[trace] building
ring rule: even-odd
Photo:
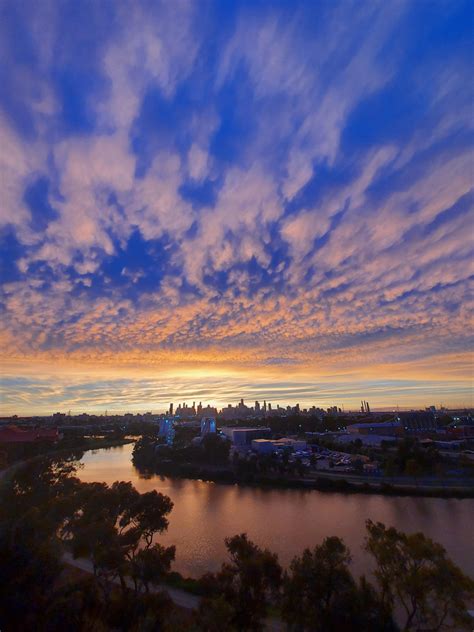
[[[397,418],[401,425],[407,435],[413,435],[427,433],[434,433],[437,429],[437,422],[436,415],[430,411],[412,411],[408,412],[399,413]]]
[[[209,434],[216,434],[216,422],[215,418],[211,417],[202,417],[200,424],[200,430],[201,438]]]
[[[462,417],[454,417],[454,421],[446,427],[446,431],[448,435],[456,439],[474,439],[474,420],[469,416]]]
[[[339,434],[335,433],[332,437],[334,441],[342,445],[347,445],[352,443],[357,440],[361,442],[366,447],[380,447],[385,442],[396,442],[399,438],[397,435],[391,436],[375,434],[365,434],[347,433]]]
[[[196,410],[195,401],[192,406],[187,406],[185,402],[182,402],[184,403],[177,406],[176,411],[176,416],[177,416],[181,418],[188,418],[195,417],[196,415]]]
[[[253,439],[251,442],[252,449],[259,454],[269,454],[275,451],[284,449],[294,451],[306,450],[308,447],[306,441],[287,438],[278,439],[274,440],[261,438],[262,439]]]
[[[271,434],[271,428],[248,428],[228,427],[224,427],[222,430],[223,434],[229,438],[234,446],[239,447],[251,447],[252,440],[256,439],[269,437]]]
[[[351,434],[372,435],[395,436],[400,436],[402,433],[402,427],[400,421],[391,421],[375,423],[357,423],[347,426],[347,431]]]
[[[167,418],[162,418],[159,422],[159,430],[158,435],[164,439],[168,445],[172,445],[174,440],[175,432],[173,419]]]
[[[28,443],[40,441],[49,441],[53,442],[58,441],[61,437],[57,428],[43,428],[23,429],[13,425],[0,428],[0,443]]]

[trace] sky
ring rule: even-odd
[[[0,413],[47,414],[57,411],[163,411],[170,403],[200,401],[223,405],[241,399],[308,405],[358,407],[362,398],[375,406],[472,405],[473,153],[473,4],[468,1],[207,1],[0,1],[0,273],[1,354]]]

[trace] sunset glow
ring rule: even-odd
[[[142,3],[15,3],[4,5],[0,22],[1,55],[0,130],[1,368],[0,393],[1,413],[165,411],[171,402],[203,401],[222,406],[241,398],[303,405],[359,407],[362,397],[376,407],[472,404],[473,152],[472,12],[469,3],[388,2],[184,2]]]

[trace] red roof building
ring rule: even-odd
[[[0,444],[5,443],[28,443],[45,440],[46,441],[57,441],[59,438],[59,433],[57,428],[43,428],[23,429],[13,425],[0,428]]]

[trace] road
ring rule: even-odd
[[[200,598],[185,591],[161,584],[154,586],[150,586],[150,591],[155,593],[163,591],[168,594],[172,601],[179,607],[192,610],[197,608],[200,602]],[[93,566],[90,560],[82,558],[75,559],[70,552],[64,552],[62,558],[64,563],[68,564],[88,573],[93,573]],[[133,582],[130,577],[125,579],[126,583],[129,588],[134,588]],[[120,586],[120,582],[119,578],[115,578],[112,582]]]
[[[193,610],[198,608],[200,603],[200,597],[194,595],[183,590],[170,587],[164,584],[149,587],[150,591],[155,593],[163,591],[170,597],[174,604],[184,609]],[[70,552],[64,552],[62,558],[64,563],[88,573],[93,573],[93,566],[90,560],[82,558],[75,559]],[[282,632],[286,629],[283,623],[277,619],[273,618],[269,618],[266,622],[266,629],[272,632]],[[126,585],[134,590],[133,582],[130,578],[126,578]],[[120,585],[120,578],[114,578],[113,583]]]
[[[358,475],[347,472],[338,471],[337,470],[314,470],[303,479],[298,479],[302,481],[306,480],[313,481],[318,478],[324,478],[332,480],[345,480],[350,483],[358,485],[369,484],[372,486],[380,486],[384,484],[389,484],[401,489],[416,489],[420,491],[424,489],[443,489],[449,491],[457,491],[470,490],[474,488],[474,479],[456,479],[425,477],[414,478],[405,476],[389,477],[374,475]]]

